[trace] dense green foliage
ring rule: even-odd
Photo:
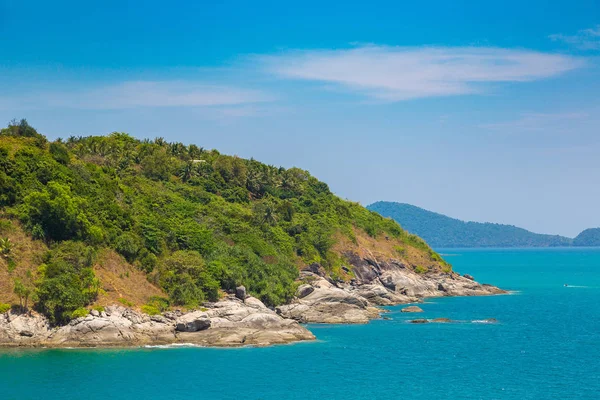
[[[591,228],[583,231],[572,241],[574,246],[600,247],[600,228]]]
[[[404,229],[423,238],[429,245],[439,248],[482,247],[543,247],[570,246],[572,239],[556,235],[546,235],[533,233],[518,227],[507,225],[489,223],[467,222],[455,219],[407,204],[388,202],[376,202],[366,207],[386,217],[394,218]]]
[[[74,137],[49,143],[24,121],[2,130],[0,136],[0,207],[4,215],[19,219],[34,238],[46,241],[52,249],[42,267],[37,287],[38,306],[56,322],[63,322],[76,310],[92,302],[97,294],[98,283],[91,268],[97,249],[112,248],[148,275],[149,280],[161,286],[169,294],[172,305],[193,305],[218,298],[220,289],[231,290],[241,284],[268,305],[276,305],[289,300],[294,294],[299,264],[318,262],[335,276],[343,261],[332,249],[336,235],[344,235],[354,241],[354,227],[374,237],[381,235],[402,239],[409,245],[427,250],[432,257],[436,256],[422,240],[406,233],[394,222],[353,203],[343,200],[332,194],[327,185],[298,168],[284,169],[203,149],[199,146],[165,142],[162,138],[141,141],[123,133],[92,137]]]

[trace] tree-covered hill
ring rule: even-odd
[[[405,229],[412,233],[420,236],[432,246],[437,248],[482,247],[544,247],[571,246],[572,239],[556,235],[537,234],[514,226],[490,223],[466,222],[433,212],[408,204],[380,201],[367,206],[367,208],[380,214],[385,217],[391,217]]]
[[[149,312],[171,306],[196,306],[242,284],[254,295],[270,306],[288,302],[294,295],[300,267],[317,262],[335,279],[350,280],[353,272],[346,267],[340,243],[357,244],[362,236],[386,242],[387,248],[398,249],[397,256],[416,268],[450,268],[421,239],[402,230],[397,223],[368,210],[356,203],[345,201],[332,194],[327,185],[300,168],[285,169],[181,143],[170,143],[161,138],[138,140],[124,133],[114,133],[107,136],[74,137],[50,142],[23,119],[0,131],[0,276],[0,301],[32,303],[55,322],[64,322],[80,313],[81,308],[117,297],[125,304],[144,307]]]
[[[574,238],[573,243],[574,246],[587,247],[600,247],[600,228],[591,228],[583,231],[576,237]]]

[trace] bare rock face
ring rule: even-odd
[[[187,343],[208,346],[236,346],[251,345],[262,346],[306,340],[314,340],[314,335],[295,321],[283,318],[255,298],[247,297],[245,303],[234,296],[229,297],[213,304],[205,311],[195,311],[187,313],[170,312],[163,315],[149,316],[121,306],[107,307],[105,312],[76,319],[64,326],[51,328],[45,316],[35,313],[18,315],[9,313],[0,315],[0,347],[34,346],[57,347],[90,347],[133,346],[181,343]]]
[[[311,284],[312,290],[303,289],[308,294],[288,305],[279,306],[276,311],[285,318],[291,318],[303,323],[365,323],[374,318],[379,317],[379,310],[371,306],[368,300],[350,290],[338,288],[328,281],[315,275],[315,279]]]

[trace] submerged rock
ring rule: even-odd
[[[425,319],[417,319],[409,321],[411,323],[416,324],[420,324],[429,323],[429,320]]]
[[[401,309],[401,312],[406,313],[419,313],[424,311],[419,307],[417,306],[409,306]]]

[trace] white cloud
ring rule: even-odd
[[[549,36],[549,38],[555,41],[560,41],[576,47],[582,50],[600,50],[600,25],[596,25],[596,27],[594,28],[580,30],[574,35],[554,34]]]
[[[585,65],[583,59],[561,54],[553,54],[524,50],[513,50],[496,48],[458,47],[430,47],[418,48],[367,46],[347,50],[297,51],[276,55],[259,57],[267,71],[280,77],[337,84],[342,87],[356,90],[369,96],[386,101],[397,101],[417,98],[447,96],[480,93],[486,90],[487,84],[506,82],[527,82],[552,77]]]
[[[5,108],[46,108],[50,107],[84,109],[122,109],[142,107],[191,107],[236,106],[274,100],[271,96],[259,91],[226,86],[207,85],[201,83],[181,81],[128,81],[126,82],[102,86],[82,87],[63,90],[40,90],[35,93],[27,93],[7,98],[0,98],[0,104]]]

